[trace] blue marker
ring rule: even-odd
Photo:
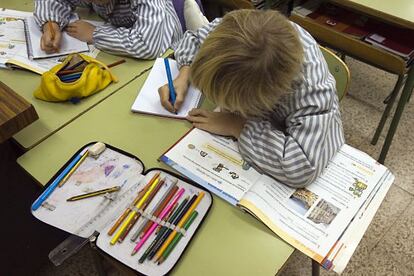
[[[33,211],[37,210],[49,196],[54,190],[65,176],[76,164],[80,159],[82,156],[82,151],[77,157],[72,160],[72,161],[61,173],[52,183],[38,198],[32,205],[32,207],[31,207]]]
[[[165,65],[168,82],[169,89],[170,95],[170,101],[172,104],[174,106],[176,98],[176,95],[173,83],[171,72],[169,64],[169,62],[168,58],[164,58],[164,63]]]

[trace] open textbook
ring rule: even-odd
[[[2,9],[0,12],[0,68],[19,68],[31,71],[36,73],[41,74],[49,70],[54,66],[60,63],[60,59],[56,57],[46,58],[34,60],[29,58],[27,46],[26,31],[24,21],[27,18],[33,18],[32,12],[23,12],[14,10]],[[88,45],[89,51],[84,54],[94,57],[96,57],[99,52],[93,45]],[[94,22],[92,24],[97,25],[101,22]]]
[[[259,172],[244,161],[238,150],[237,142],[225,137],[217,136],[198,129],[193,129],[160,157],[163,162],[205,187],[230,203],[246,210],[259,219],[284,240],[318,262],[326,268],[340,273],[346,265],[393,181],[394,177],[388,169],[366,154],[345,144],[328,164],[322,175],[306,188],[296,189],[287,186]]]
[[[189,111],[194,108],[198,107],[201,102],[202,96],[201,92],[192,86],[189,87],[185,100],[177,114],[172,113],[166,110],[161,104],[158,91],[158,88],[162,86],[168,82],[164,63],[162,58],[157,58],[148,77],[138,95],[131,108],[132,112],[137,112],[161,116],[178,118],[182,119],[186,117]],[[174,79],[178,76],[179,70],[176,60],[169,60],[172,78]]]

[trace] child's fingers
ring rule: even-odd
[[[208,122],[208,118],[207,117],[199,116],[193,116],[189,115],[185,118],[189,121],[193,123],[206,123]]]
[[[52,41],[53,45],[53,48],[58,52],[60,48],[61,37],[61,33],[60,31],[56,31],[55,34],[54,40]]]
[[[204,109],[196,108],[192,109],[189,113],[190,116],[199,116],[208,117],[210,113],[210,112]]]
[[[165,86],[165,85],[161,87],[158,90],[160,98],[160,101],[163,107],[169,111],[173,113],[175,112],[174,108],[169,100],[169,91],[168,86]]]

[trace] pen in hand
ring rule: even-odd
[[[164,63],[166,70],[166,75],[167,75],[169,91],[170,101],[173,107],[174,107],[176,99],[176,93],[175,91],[173,82],[168,58],[164,58]],[[177,113],[177,110],[174,110],[174,113]]]

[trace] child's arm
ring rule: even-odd
[[[117,27],[110,24],[106,24],[102,26],[97,26],[93,34],[93,40],[96,47],[102,50],[109,52],[131,56],[136,58],[149,59],[154,59],[167,50],[178,36],[181,35],[181,27],[179,21],[170,15],[174,10],[172,3],[164,0],[130,0],[136,8],[132,11],[136,20],[131,28],[121,27]]]
[[[246,123],[239,138],[239,147],[243,157],[277,180],[292,187],[303,187],[311,183],[322,171],[326,166],[328,162],[344,142],[342,127],[335,91],[335,81],[330,74],[317,45],[305,56],[304,71],[304,81],[296,87],[294,94],[295,100],[275,111],[284,114],[283,109],[294,110],[285,120],[286,127],[282,131],[278,129],[268,121],[255,121],[251,120]]]
[[[221,19],[218,18],[206,25],[202,27],[195,31],[186,31],[183,37],[180,41],[175,50],[174,56],[178,63],[180,68],[185,65],[191,65],[191,64],[201,45],[204,41],[210,32],[220,23]]]
[[[59,26],[62,30],[69,22],[70,17],[72,13],[76,6],[80,5],[83,2],[80,0],[35,0],[35,8],[34,13],[35,19],[39,26],[43,26],[47,21],[56,22]]]

